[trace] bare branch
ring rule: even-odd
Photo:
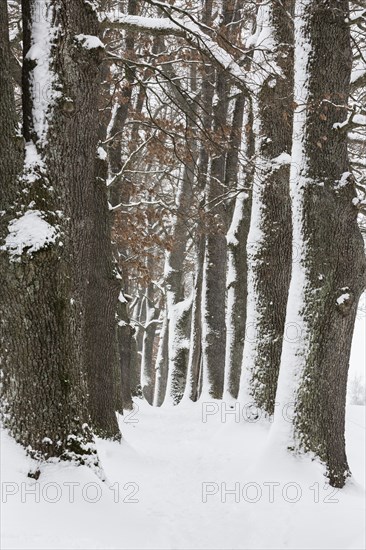
[[[199,26],[187,19],[173,21],[167,18],[159,18],[125,15],[121,15],[115,20],[111,21],[106,19],[102,22],[102,26],[106,28],[116,28],[139,32],[147,32],[151,34],[165,36],[170,35],[183,38],[205,55],[213,62],[227,73],[234,80],[236,84],[246,95],[250,95],[245,77],[245,72],[231,55],[206,34],[202,30]]]

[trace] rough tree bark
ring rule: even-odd
[[[143,335],[141,361],[141,386],[143,395],[149,404],[153,405],[154,397],[155,375],[153,357],[153,348],[159,314],[159,310],[154,303],[154,285],[151,281],[148,285],[146,293],[146,314],[145,327]],[[151,258],[148,258],[148,263],[149,271],[152,272],[152,262]]]
[[[121,203],[128,204],[130,197],[130,186],[123,176],[119,176],[123,165],[121,148],[124,130],[131,104],[134,75],[133,71],[126,63],[125,70],[126,83],[122,91],[122,96],[119,102],[112,107],[112,117],[110,134],[113,138],[109,150],[109,166],[112,177],[117,177],[109,192],[109,196],[112,207]],[[120,371],[122,408],[127,409],[132,409],[131,381],[132,353],[132,346],[134,331],[129,318],[128,300],[124,298],[122,292],[118,301],[117,310],[118,323],[117,328],[118,362]],[[115,259],[122,274],[121,286],[126,293],[128,290],[128,273],[123,261],[127,254],[125,247],[114,245]],[[127,55],[133,52],[135,41],[135,33],[126,32],[125,42]],[[137,6],[137,0],[128,0],[128,14],[136,14]],[[117,262],[120,257],[122,262]],[[132,142],[134,135],[132,131]]]
[[[95,460],[86,399],[87,392],[84,343],[85,331],[86,281],[89,274],[89,257],[84,250],[91,250],[91,226],[93,222],[94,186],[96,179],[96,101],[100,48],[91,51],[83,46],[83,35],[79,40],[74,37],[85,32],[94,35],[97,28],[96,14],[80,1],[67,6],[57,1],[24,0],[23,5],[24,52],[23,75],[23,116],[25,145],[25,165],[21,184],[23,192],[15,197],[13,215],[2,249],[3,261],[7,263],[2,311],[2,364],[4,371],[3,393],[6,423],[14,436],[36,456],[74,458],[80,461]],[[27,239],[22,238],[22,229],[27,229]]]
[[[187,380],[184,397],[195,401],[199,398],[201,390],[202,372],[202,323],[203,317],[202,310],[204,262],[206,242],[204,231],[204,224],[199,215],[197,223],[195,242],[195,266],[194,285],[192,301],[192,319],[191,323],[190,350],[187,371]],[[212,105],[214,93],[214,70],[209,64],[205,64],[203,68],[203,79],[201,87],[202,119],[204,128],[207,129],[211,128],[212,122]],[[196,188],[197,196],[203,196],[206,185],[209,162],[209,150],[202,141],[199,146],[198,157],[198,170]],[[211,17],[212,2],[206,1],[203,16],[203,22],[208,23]],[[203,200],[199,203],[199,208],[203,211]]]
[[[247,284],[247,261],[246,246],[250,222],[251,200],[251,192],[253,176],[252,161],[253,163],[254,147],[252,103],[248,98],[246,103],[244,124],[245,130],[244,149],[247,165],[243,174],[232,188],[237,187],[238,193],[235,202],[232,220],[227,236],[228,255],[226,323],[227,327],[225,369],[224,394],[226,398],[238,398],[242,364],[246,322]],[[238,117],[241,122],[236,124],[235,128],[241,141],[245,99],[243,95],[239,97],[234,114],[234,120]],[[240,168],[237,162],[236,171]],[[235,115],[237,109],[239,113]]]
[[[199,384],[201,368],[202,352],[201,346],[202,336],[202,314],[201,310],[202,304],[202,293],[203,271],[204,253],[205,247],[203,235],[199,233],[196,239],[195,269],[193,294],[192,299],[192,315],[190,341],[190,348],[187,371],[187,378],[184,399],[188,398],[195,402],[199,397],[200,391]]]
[[[239,396],[241,400],[250,400],[269,414],[273,414],[282,347],[288,290],[290,280],[292,239],[289,182],[292,128],[293,50],[293,26],[291,16],[293,9],[293,0],[275,1],[261,5],[258,12],[252,65],[255,148],[255,163],[251,219],[247,248],[248,258],[248,301],[242,375]]]
[[[168,333],[169,327],[167,305],[165,303],[165,308],[163,321],[159,336],[159,343],[155,367],[155,377],[154,398],[153,402],[154,406],[160,406],[163,404],[166,393],[168,370]]]
[[[126,139],[124,129],[131,103],[134,75],[133,70],[125,63],[125,84],[122,89],[118,100],[110,107],[111,81],[113,77],[110,68],[110,60],[105,60],[100,69],[103,84],[101,98],[102,109],[99,118],[99,133],[101,141],[109,141],[107,146],[110,177],[115,177],[114,184],[108,188],[108,197],[112,206],[122,203],[128,204],[130,193],[129,185],[122,176],[118,176],[123,165],[121,150],[123,140]],[[132,343],[134,330],[130,323],[129,316],[128,301],[123,297],[123,292],[128,292],[128,275],[123,260],[126,256],[126,249],[113,242],[113,253],[115,265],[115,271],[120,288],[119,299],[115,301],[117,318],[116,335],[117,342],[116,359],[116,408],[121,412],[125,409],[132,409],[131,382]],[[125,35],[125,47],[127,56],[134,50],[135,34],[127,31]],[[129,0],[127,10],[130,15],[136,14],[137,6],[136,0]],[[113,210],[110,215],[112,228],[115,221],[115,216]],[[104,40],[108,43],[110,38],[107,28]],[[112,42],[116,35],[112,33]],[[119,258],[123,259],[119,262]]]
[[[187,344],[189,333],[189,325],[191,304],[191,300],[184,300],[184,276],[183,267],[188,236],[188,225],[187,218],[192,202],[194,187],[194,163],[189,163],[184,167],[183,174],[178,193],[176,214],[172,230],[172,248],[167,254],[165,270],[165,280],[168,324],[168,374],[166,400],[176,404],[181,400],[185,388],[188,360],[188,348]]]
[[[349,15],[349,3],[345,0],[333,2],[297,0],[296,5],[295,32],[295,98],[296,106],[293,139],[293,155],[291,171],[291,188],[294,240],[301,254],[300,261],[294,263],[289,294],[286,322],[298,329],[297,339],[284,341],[277,401],[281,404],[293,402],[295,411],[293,423],[285,422],[278,408],[275,418],[274,428],[280,431],[290,449],[298,449],[313,452],[325,465],[331,486],[342,487],[349,472],[345,449],[345,411],[346,389],[351,344],[358,301],[365,284],[365,259],[361,234],[357,222],[357,210],[353,202],[356,196],[354,177],[350,172],[347,148],[347,126],[337,130],[337,123],[347,120],[347,108],[352,60],[349,26],[345,20]]]
[[[171,248],[166,254],[164,273],[164,282],[166,302],[165,309],[165,316],[162,329],[156,368],[157,393],[156,402],[161,404],[164,399],[175,404],[179,402],[184,394],[188,364],[188,349],[187,344],[190,328],[189,324],[190,320],[189,305],[184,299],[184,262],[189,233],[188,219],[194,195],[195,179],[194,169],[196,160],[195,155],[195,145],[193,145],[190,157],[183,169],[183,174],[179,184],[176,210],[172,225],[171,238]],[[192,117],[196,116],[192,108],[175,93],[180,106]],[[191,122],[187,127],[192,130]]]
[[[229,83],[225,72],[219,69],[212,74],[208,83],[215,91],[212,108],[212,118],[209,124],[215,137],[215,145],[210,155],[205,193],[206,207],[209,218],[205,242],[205,253],[203,271],[202,302],[202,392],[207,396],[218,399],[222,397],[224,381],[226,332],[225,317],[226,282],[226,245],[227,215],[224,201],[222,197],[225,192],[226,129],[227,121]],[[212,20],[212,3],[207,1],[205,18],[205,22]],[[222,5],[223,24],[226,24],[226,19],[228,4]]]
[[[106,183],[107,167],[103,154],[97,153],[98,137],[98,98],[100,91],[100,73],[101,61],[104,54],[102,43],[98,40],[99,26],[95,11],[79,0],[63,7],[63,21],[65,32],[59,52],[59,59],[63,99],[62,104],[64,125],[56,139],[61,141],[62,131],[68,136],[67,147],[71,162],[65,163],[58,155],[54,160],[56,181],[64,180],[70,183],[71,191],[66,210],[70,206],[69,216],[73,228],[71,241],[75,283],[79,297],[75,302],[76,308],[80,305],[82,313],[81,333],[82,345],[82,367],[88,376],[89,407],[93,429],[102,437],[119,439],[120,435],[113,403],[117,354],[115,335],[115,315],[120,286],[114,272],[111,239],[111,227],[108,207]],[[82,129],[83,139],[79,138]]]

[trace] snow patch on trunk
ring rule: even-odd
[[[295,24],[295,92],[294,101],[297,106],[294,114],[292,159],[290,175],[290,190],[292,206],[293,240],[299,246],[298,257],[306,258],[306,243],[302,228],[303,196],[303,189],[311,183],[306,176],[307,166],[307,158],[304,140],[306,134],[307,110],[304,106],[308,104],[309,93],[308,84],[308,65],[312,47],[310,39],[306,32],[306,20],[304,16],[308,2],[304,0],[296,3]],[[290,446],[294,443],[293,423],[288,421],[282,413],[284,406],[295,402],[296,390],[305,365],[309,344],[307,336],[308,330],[304,318],[301,313],[305,302],[304,290],[307,278],[306,269],[302,261],[293,262],[286,316],[286,326],[293,326],[301,329],[301,338],[289,339],[284,338],[276,398],[276,402],[280,404],[275,410],[272,434],[279,444]]]
[[[261,316],[267,315],[267,311],[261,311],[258,305],[260,301],[257,288],[256,277],[258,258],[266,237],[262,228],[262,223],[265,206],[263,202],[263,176],[269,168],[273,168],[263,156],[261,151],[262,139],[261,116],[258,98],[259,93],[268,76],[272,74],[278,74],[280,70],[271,58],[271,51],[275,51],[275,41],[273,29],[271,22],[272,16],[270,4],[264,4],[259,7],[257,22],[257,29],[256,36],[253,42],[256,48],[253,55],[253,69],[252,87],[254,92],[253,101],[253,107],[254,117],[253,130],[256,137],[255,151],[256,157],[256,164],[253,182],[251,219],[247,243],[248,276],[247,283],[247,311],[245,340],[243,354],[243,359],[238,399],[244,403],[252,401],[250,386],[257,353],[257,346],[260,336],[258,328],[261,324]]]
[[[192,305],[193,296],[190,296],[184,300],[176,303],[173,303],[172,297],[169,296],[170,292],[168,290],[167,294],[168,310],[167,308],[169,326],[168,349],[168,356],[169,360],[167,385],[166,394],[164,401],[164,405],[169,404],[174,404],[176,396],[174,395],[176,379],[179,374],[176,370],[176,364],[177,356],[182,349],[186,349],[189,350],[190,344],[190,340],[182,334],[182,330],[179,326],[184,315],[188,312]]]
[[[75,39],[82,45],[82,47],[89,50],[94,49],[100,48],[104,49],[106,47],[105,46],[101,40],[96,36],[92,35],[78,34],[80,35],[75,35]]]
[[[39,142],[44,145],[49,127],[49,121],[52,114],[52,109],[57,99],[61,96],[61,92],[56,89],[58,79],[51,67],[51,53],[52,47],[57,35],[60,31],[58,27],[54,26],[54,7],[51,0],[35,0],[33,4],[33,8],[31,16],[31,46],[26,55],[26,60],[31,60],[35,62],[35,65],[31,72],[30,81],[30,88],[33,100],[32,109],[33,126]]]
[[[38,210],[29,210],[19,218],[11,220],[8,227],[9,233],[6,238],[5,244],[1,249],[7,250],[13,261],[16,257],[20,257],[24,251],[29,255],[33,254],[46,246],[55,242],[57,235],[57,229],[48,223],[44,218],[44,213]]]

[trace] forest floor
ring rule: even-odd
[[[42,467],[42,474],[38,481],[25,477],[31,465],[22,448],[3,432],[1,448],[2,484],[2,548],[23,549],[247,549],[350,549],[365,549],[365,406],[349,406],[347,412],[347,450],[353,478],[342,491],[335,491],[324,483],[323,471],[319,464],[303,458],[295,458],[268,445],[269,424],[261,420],[255,423],[237,422],[234,415],[227,415],[222,423],[220,402],[208,408],[215,414],[208,415],[202,412],[209,410],[200,403],[188,403],[173,407],[153,408],[138,399],[135,413],[121,417],[122,444],[98,440],[98,451],[108,480],[102,484],[90,468],[82,467],[76,468],[66,464],[49,464]],[[227,493],[225,502],[225,490],[236,489],[236,494]]]

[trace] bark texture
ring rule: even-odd
[[[199,235],[196,244],[196,255],[194,283],[192,302],[192,318],[191,323],[190,346],[187,374],[187,379],[184,398],[187,397],[193,401],[197,401],[200,394],[199,382],[202,369],[202,348],[201,344],[202,340],[202,310],[202,293],[203,273],[204,251],[205,247],[203,235]]]
[[[226,210],[222,196],[225,191],[224,183],[225,179],[225,160],[226,152],[221,142],[221,153],[217,149],[212,155],[206,189],[206,206],[210,221],[207,229],[204,268],[203,303],[203,337],[202,346],[203,368],[203,388],[213,398],[220,399],[222,396],[224,379],[226,334],[225,317],[226,273]],[[228,104],[227,99],[228,91],[226,75],[220,72],[217,77],[216,91],[219,103],[215,106],[213,125],[214,131],[222,138],[220,134],[226,123],[227,110]]]
[[[296,325],[299,332],[296,341],[285,341],[282,358],[278,402],[295,401],[295,414],[290,446],[314,453],[326,466],[330,484],[336,487],[342,487],[349,472],[345,449],[345,406],[347,378],[352,337],[358,301],[365,286],[365,259],[362,239],[357,222],[357,212],[352,201],[356,195],[354,178],[350,172],[347,148],[347,133],[333,126],[346,119],[352,60],[349,27],[346,22],[349,6],[347,0],[307,2],[299,0],[296,4],[297,15],[295,61],[295,100],[299,105],[295,114],[291,184],[294,236],[301,253],[301,260],[294,264],[288,303],[287,322]]]
[[[287,0],[281,3],[274,1],[261,7],[258,17],[259,35],[257,47],[265,49],[264,53],[257,51],[253,55],[254,87],[255,150],[256,154],[253,188],[252,213],[247,249],[248,253],[248,310],[240,398],[248,398],[269,414],[273,414],[283,339],[288,291],[290,281],[292,238],[289,184],[293,107],[292,103],[293,75],[293,29],[292,20],[289,16],[293,11],[293,0]]]
[[[159,316],[159,309],[155,307],[154,298],[154,287],[153,283],[149,283],[147,290],[146,301],[146,316],[145,327],[143,335],[141,361],[141,382],[142,394],[151,406],[154,400],[154,395],[155,377],[153,355],[154,349],[153,349],[157,323]],[[151,258],[148,259],[150,271],[151,269],[152,271]]]
[[[244,149],[247,165],[244,173],[237,177],[236,185],[238,194],[236,198],[231,225],[227,235],[228,257],[227,290],[226,322],[227,326],[224,392],[226,397],[237,399],[239,391],[243,354],[246,324],[247,290],[247,258],[246,247],[250,224],[251,198],[251,191],[253,180],[252,158],[254,154],[253,119],[252,102],[248,100],[246,104],[245,123],[245,139]],[[244,99],[242,95],[238,100],[234,114],[234,120],[239,117],[235,127],[240,136],[241,140],[244,110]],[[240,169],[237,161],[236,166],[236,173]]]
[[[71,207],[81,207],[81,189],[88,181],[90,166],[94,167],[95,147],[88,158],[84,147],[93,128],[85,130],[85,142],[80,136],[81,121],[88,123],[87,113],[91,110],[93,97],[88,95],[91,75],[83,54],[75,55],[77,46],[63,26],[68,11],[58,2],[41,3],[34,0],[23,2],[24,55],[23,74],[23,101],[24,135],[26,142],[26,161],[22,184],[22,193],[17,195],[14,202],[19,220],[28,212],[40,212],[43,221],[48,223],[56,237],[48,243],[35,241],[33,246],[23,247],[21,242],[15,251],[8,239],[3,261],[7,261],[4,300],[2,304],[2,363],[4,371],[3,394],[6,424],[17,440],[36,456],[90,459],[94,453],[86,403],[87,387],[84,369],[82,338],[82,286],[77,276],[75,252],[78,233],[75,225],[83,220],[77,220]],[[79,94],[73,105],[80,108],[78,124],[65,111],[65,106],[70,107],[66,74],[69,70],[77,81]],[[82,26],[84,30],[95,26],[95,16],[86,12],[82,4],[74,7],[74,34]],[[39,25],[47,27],[47,40],[42,40]],[[38,56],[29,53],[34,43],[38,48]],[[41,64],[47,69],[40,79],[39,68]],[[67,53],[74,54],[72,68]]]
[[[168,365],[167,400],[172,401],[175,405],[181,400],[185,387],[188,363],[188,348],[187,344],[189,333],[191,301],[184,300],[184,273],[183,269],[188,236],[188,218],[193,198],[194,184],[194,167],[192,163],[188,163],[184,168],[183,175],[180,185],[177,201],[177,208],[172,230],[172,248],[167,254],[165,270],[165,280],[167,307],[168,329]]]
[[[69,185],[65,213],[70,219],[71,238],[70,242],[75,290],[78,295],[74,305],[82,311],[81,333],[82,345],[82,368],[88,375],[89,408],[93,427],[101,437],[120,439],[120,435],[114,409],[113,400],[117,354],[115,336],[115,317],[119,288],[113,269],[110,220],[108,213],[107,190],[105,184],[107,172],[106,162],[97,157],[98,135],[98,98],[100,90],[100,67],[104,52],[102,47],[89,49],[85,46],[82,38],[76,41],[75,36],[84,35],[99,36],[99,27],[95,11],[80,0],[64,6],[63,21],[65,32],[57,54],[63,97],[61,101],[61,128],[55,128],[55,141],[61,152],[56,149],[52,159],[53,178],[60,186],[62,180]],[[66,164],[65,157],[70,159]]]

